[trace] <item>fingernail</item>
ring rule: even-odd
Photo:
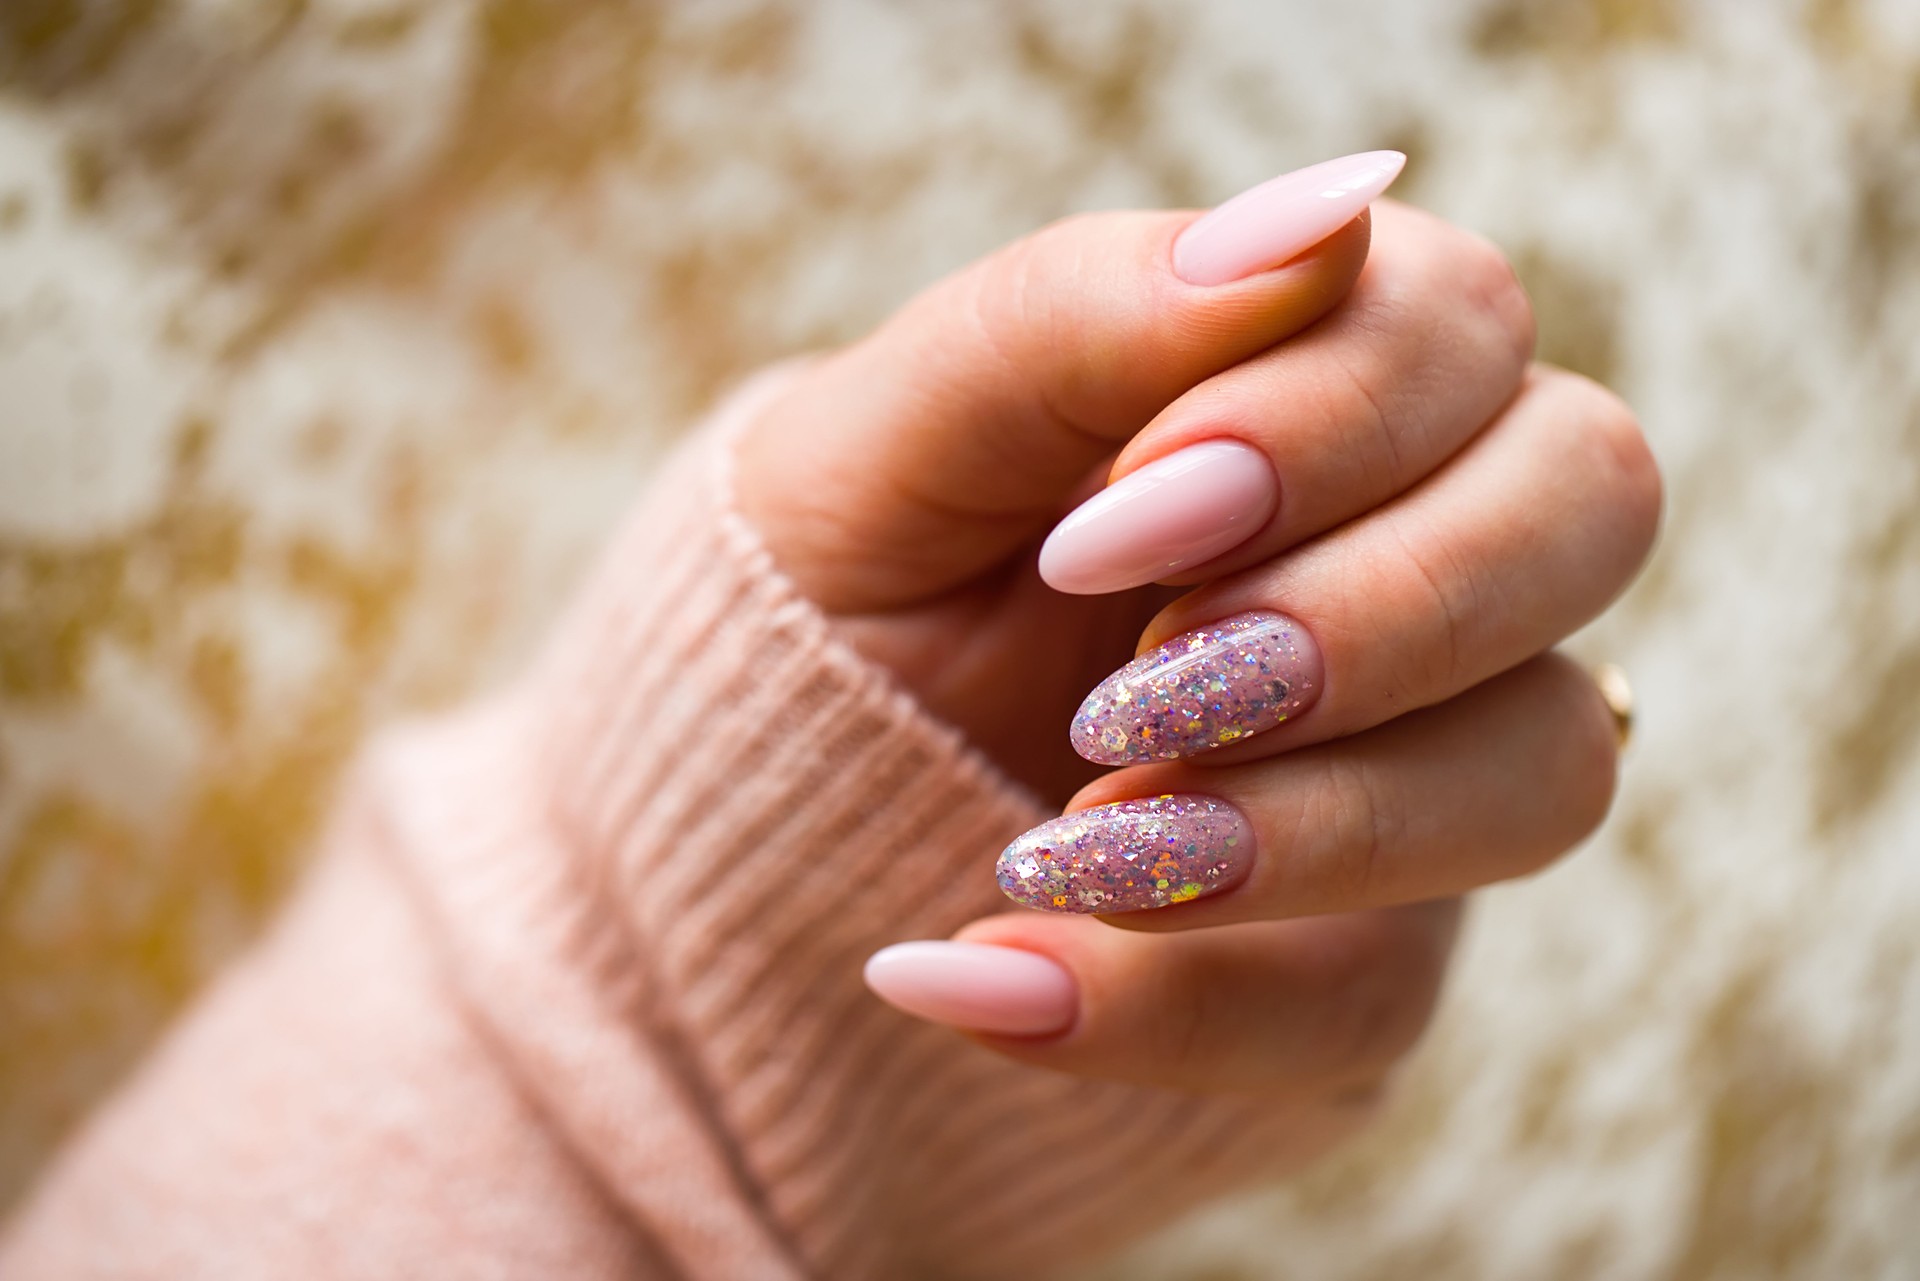
[[[1322,684],[1321,658],[1314,640],[1297,621],[1272,611],[1243,613],[1177,637],[1128,663],[1101,683],[1083,702],[1071,725],[1070,738],[1076,752],[1091,762],[1113,765],[1188,757],[1258,734],[1306,711],[1317,698]]]
[[[1202,897],[1237,885],[1251,864],[1254,846],[1251,824],[1236,808],[1214,798],[1194,795],[1171,795],[1096,806],[1043,823],[1014,841],[999,857],[996,876],[1003,893],[1018,903],[1048,911],[1075,913],[1110,913],[1157,908]]]
[[[1078,1007],[1077,984],[1068,969],[1048,957],[1020,949],[959,941],[915,941],[888,946],[870,956],[863,971],[866,984],[877,996],[899,1010],[929,1021],[977,1031],[1011,1035],[1043,1035],[1064,1030],[1073,1023]]]
[[[1243,442],[1222,439],[1191,445],[1129,473],[1078,507],[1055,527],[1039,553],[1039,573],[1054,589],[1071,594],[1095,594],[1123,590],[1162,579],[1185,566],[1201,564],[1239,544],[1263,526],[1278,505],[1278,484],[1265,455]]]
[[[1283,264],[1336,231],[1354,218],[1391,185],[1406,164],[1405,154],[1395,151],[1374,151],[1338,158],[1276,177],[1224,202],[1186,228],[1177,239],[1173,253],[1174,272],[1182,279],[1196,285],[1222,285]]]

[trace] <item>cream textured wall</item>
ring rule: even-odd
[[[1579,646],[1633,671],[1644,709],[1616,817],[1579,859],[1483,897],[1443,1018],[1381,1130],[1304,1185],[1222,1208],[1097,1275],[1134,1278],[1920,1278],[1920,421],[1920,7],[1905,0],[1380,0],[1376,3],[634,3],[521,0],[6,0],[0,20],[0,1198],[11,1198],[59,1136],[269,908],[295,868],[342,760],[373,724],[452,699],[513,669],[659,450],[724,382],[773,355],[851,337],[936,273],[1052,217],[1088,206],[1203,204],[1294,164],[1377,145],[1412,153],[1400,194],[1490,234],[1513,253],[1540,306],[1544,355],[1616,384],[1641,411],[1670,480],[1669,524],[1652,572]]]

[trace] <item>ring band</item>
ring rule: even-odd
[[[1591,675],[1604,702],[1614,718],[1617,746],[1624,750],[1631,738],[1634,719],[1634,696],[1629,682],[1622,668],[1612,663],[1601,663],[1592,668]]]

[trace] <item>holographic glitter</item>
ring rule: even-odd
[[[1273,612],[1249,612],[1185,634],[1137,658],[1103,681],[1084,701],[1073,721],[1069,736],[1076,751],[1090,762],[1113,765],[1189,757],[1268,730],[1307,709],[1320,691],[1320,655],[1312,639],[1296,621]]]
[[[1250,823],[1233,806],[1208,796],[1169,795],[1118,802],[1065,815],[1033,828],[1008,846],[997,863],[997,880],[1004,894],[1020,904],[1053,912],[1110,913],[1165,907],[1233,887],[1250,866],[1254,845]]]

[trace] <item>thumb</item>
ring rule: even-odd
[[[1377,151],[1275,178],[1202,217],[1189,212],[1118,212],[1077,216],[1054,224],[934,284],[866,339],[811,365],[757,416],[740,445],[738,499],[779,563],[814,601],[832,613],[891,609],[930,599],[992,569],[1043,531],[1098,464],[1187,389],[1296,333],[1332,309],[1351,288],[1367,256],[1366,206],[1397,174],[1404,157]]]

